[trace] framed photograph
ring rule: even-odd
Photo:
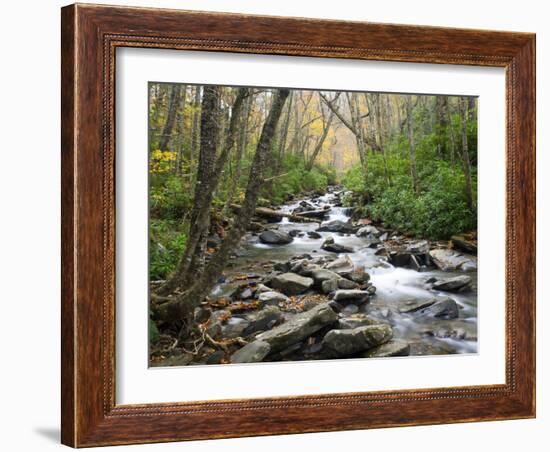
[[[535,38],[534,34],[75,4],[62,9],[62,443],[78,447],[525,418],[535,417]]]

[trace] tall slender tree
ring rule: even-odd
[[[169,103],[168,112],[165,124],[160,138],[159,145],[159,149],[164,152],[164,151],[168,150],[168,145],[172,137],[172,132],[174,125],[176,117],[177,109],[180,101],[181,89],[181,85],[177,84],[172,85]]]
[[[212,257],[201,276],[182,294],[177,296],[172,300],[158,305],[155,313],[156,317],[166,322],[182,321],[183,325],[181,336],[186,337],[192,332],[194,310],[208,294],[220,276],[226,264],[230,254],[243,236],[254,213],[261,188],[264,182],[264,176],[276,129],[285,102],[290,91],[286,89],[279,89],[274,94],[273,99],[259,139],[254,158],[250,170],[245,197],[241,210],[235,219],[232,227],[222,242],[220,248]]]

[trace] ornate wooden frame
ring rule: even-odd
[[[62,443],[76,447],[355,429],[535,417],[535,38],[533,34],[304,19],[86,5],[75,4],[62,9]],[[121,46],[326,57],[503,67],[506,71],[507,134],[506,307],[506,384],[500,385],[237,400],[120,406],[115,404],[115,368],[114,349],[115,283],[114,264],[115,180],[114,105],[115,49]]]

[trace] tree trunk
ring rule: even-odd
[[[164,295],[171,293],[177,288],[186,286],[190,279],[190,270],[193,269],[193,278],[199,274],[204,264],[204,257],[205,245],[208,234],[210,221],[210,210],[213,194],[230,151],[233,146],[239,117],[243,101],[248,92],[246,88],[239,89],[232,110],[232,114],[224,148],[216,160],[216,146],[219,123],[216,110],[219,99],[219,91],[211,92],[217,88],[205,87],[201,118],[201,149],[198,175],[193,208],[190,220],[190,227],[185,251],[176,270],[169,280],[157,290],[157,294]]]
[[[413,127],[413,120],[412,103],[411,96],[406,96],[406,106],[407,124],[409,147],[410,171],[411,172],[412,184],[414,192],[418,194],[419,192],[418,179],[417,174],[415,152],[414,134]]]
[[[222,242],[219,250],[215,253],[202,274],[188,290],[171,301],[158,305],[155,314],[157,318],[169,323],[180,321],[184,324],[181,336],[185,337],[189,334],[192,328],[194,310],[209,293],[221,275],[231,253],[244,234],[254,213],[258,197],[264,181],[264,173],[278,121],[280,117],[284,103],[289,93],[288,89],[282,89],[277,91],[270,108],[269,114],[263,127],[249,175],[246,193],[240,214],[236,217],[232,227]]]
[[[200,116],[201,94],[201,86],[196,86],[195,90],[194,107],[191,140],[190,154],[189,158],[190,168],[193,168],[194,161],[197,155],[199,149],[200,141],[200,131],[199,122]]]
[[[173,85],[170,96],[167,118],[160,139],[159,144],[159,148],[162,152],[168,150],[168,145],[171,138],[172,130],[175,122],[177,110],[180,99],[181,89],[181,85]]]
[[[374,107],[376,123],[376,139],[378,148],[382,155],[384,167],[384,172],[386,183],[389,186],[391,183],[388,166],[387,158],[385,150],[385,144],[383,127],[381,119],[381,107],[380,94],[376,93],[377,94],[373,94],[374,102]]]
[[[334,112],[331,110],[328,118],[324,124],[323,131],[320,137],[317,141],[314,148],[312,153],[305,167],[307,171],[311,171],[317,157],[323,149],[323,146],[329,131],[332,123],[333,122]]]
[[[235,171],[233,176],[228,194],[226,203],[223,209],[223,214],[226,214],[232,202],[238,187],[241,175],[242,163],[242,159],[245,153],[248,142],[248,133],[249,119],[253,98],[252,92],[251,94],[250,92],[246,100],[244,109],[242,113],[239,138],[238,141],[235,167]]]
[[[474,212],[475,206],[474,204],[471,171],[471,166],[468,145],[467,126],[468,128],[469,111],[468,98],[460,98],[461,116],[461,123],[462,145],[462,156],[464,173],[466,181],[466,194],[468,206],[471,211]]]
[[[180,111],[176,114],[177,120],[176,134],[177,140],[177,157],[175,163],[174,172],[177,174],[181,174],[181,171],[183,163],[184,140],[185,134],[185,108],[187,97],[187,86],[183,84],[182,89],[183,92],[181,102],[181,107]]]

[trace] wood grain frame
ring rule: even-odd
[[[76,447],[311,432],[535,417],[535,34],[503,32],[180,11],[76,4],[62,8],[62,390],[62,443]],[[115,403],[115,203],[115,132],[115,50],[119,47],[139,47],[376,60],[503,67],[506,71],[506,212],[506,384],[500,385],[216,401],[121,406]]]

